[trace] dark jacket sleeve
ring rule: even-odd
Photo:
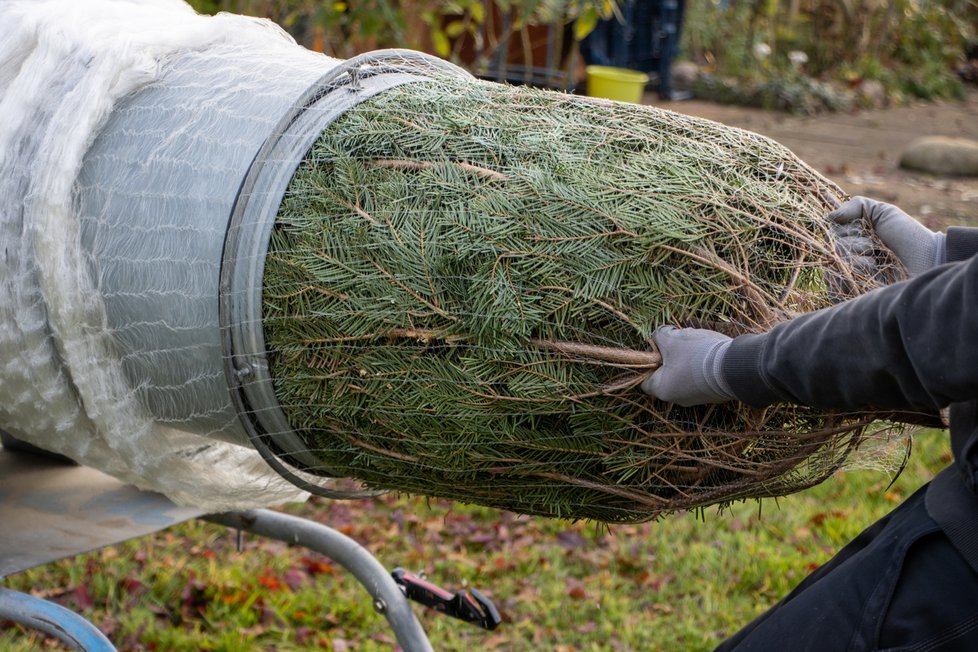
[[[947,230],[946,243],[946,260],[950,262],[968,259],[978,252],[978,228],[968,227],[951,227]]]
[[[913,279],[873,291],[853,300],[785,322],[766,333],[735,338],[724,361],[721,372],[738,399],[757,407],[777,402],[794,402],[818,407],[848,409],[882,408],[938,410],[952,403],[978,398],[978,255],[978,229],[954,229],[947,232],[948,262]]]

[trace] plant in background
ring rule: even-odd
[[[419,0],[404,2],[393,0],[368,0],[360,2],[340,0],[190,0],[190,4],[203,14],[224,11],[267,17],[283,25],[302,45],[343,59],[376,48],[405,47],[428,51],[466,66],[476,74],[489,75],[501,66],[529,71],[550,66],[553,78],[530,79],[529,73],[519,73],[516,79],[564,87],[573,86],[578,44],[601,20],[614,14],[615,0]]]
[[[956,66],[963,62],[963,55],[969,39],[975,36],[975,24],[967,21],[963,14],[954,10],[955,3],[950,2],[945,5],[941,3],[923,3],[917,11],[906,13],[905,27],[898,31],[893,56],[909,74],[902,90],[921,98],[942,97],[960,97],[962,93],[961,84],[953,73]]]
[[[966,43],[974,37],[978,6],[974,0],[941,0],[923,3],[916,0],[690,0],[684,28],[684,52],[704,68],[696,92],[708,99],[807,113],[850,108],[858,101],[858,88],[867,79],[882,84],[888,101],[961,97],[962,85],[954,70],[963,62]],[[616,15],[615,0],[367,0],[363,2],[304,0],[189,0],[199,12],[229,11],[264,16],[281,23],[305,46],[341,58],[381,47],[407,47],[431,52],[465,66],[480,76],[566,88],[576,85],[577,43],[593,30],[598,21]],[[799,67],[791,58],[792,53],[804,53],[807,63]],[[755,48],[768,47],[769,55],[758,59]]]
[[[614,0],[495,0],[489,3],[482,0],[437,0],[422,16],[430,29],[433,51],[438,55],[465,66],[478,75],[494,78],[498,81],[507,80],[560,88],[568,88],[574,86],[579,42],[592,31],[601,19],[611,17],[615,10]]]
[[[383,47],[420,47],[419,35],[410,20],[412,4],[393,0],[189,0],[191,5],[201,13],[215,13],[225,11],[269,18],[282,26],[306,47],[340,58],[348,58],[360,52]]]
[[[531,46],[528,28],[543,25],[570,25],[574,42],[579,41],[592,31],[600,19],[610,17],[614,10],[614,3],[608,0],[498,0],[488,4],[482,0],[439,0],[424,16],[431,27],[436,54],[445,57],[460,55],[461,37],[468,34],[486,59],[491,58],[507,39],[514,35],[525,45]],[[505,21],[509,28],[500,34],[499,23]]]
[[[691,0],[683,42],[688,55],[704,67],[705,73],[697,89],[702,96],[714,99],[804,112],[851,107],[862,83],[870,79],[881,83],[890,101],[900,101],[905,97],[938,98],[958,98],[963,90],[954,70],[963,59],[966,42],[974,35],[975,2],[946,0],[924,3],[908,0],[881,2],[873,0],[753,0],[746,2],[707,0]],[[770,47],[770,56],[758,60],[753,51],[760,43]],[[797,65],[791,58],[792,52],[806,55],[804,66]]]

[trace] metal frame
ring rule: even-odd
[[[46,600],[0,587],[0,619],[6,619],[52,636],[71,648],[85,652],[115,652],[116,649],[105,635],[85,618],[61,606]]]
[[[263,509],[209,515],[197,509],[177,507],[162,495],[141,491],[93,469],[65,463],[50,456],[0,447],[0,617],[52,636],[73,649],[88,652],[111,652],[117,649],[96,627],[81,615],[46,600],[2,587],[2,577],[127,540],[146,536],[185,521],[197,519],[306,548],[324,555],[350,572],[367,591],[376,610],[385,616],[401,648],[409,652],[428,652],[433,649],[414,614],[407,595],[390,572],[362,545],[332,528],[306,519]]]
[[[479,71],[484,78],[503,83],[524,84],[567,91],[572,90],[576,83],[574,72],[577,54],[575,41],[565,42],[566,24],[559,20],[552,23],[535,25],[538,30],[546,33],[546,53],[544,62],[535,61],[529,65],[525,63],[512,63],[508,61],[511,45],[515,42],[522,50],[525,46],[518,40],[513,40],[519,33],[513,30],[513,17],[511,11],[503,11],[500,7],[499,39],[492,51],[487,53],[484,48],[477,48],[477,59],[488,54],[485,71]],[[486,16],[494,10],[494,3],[489,0],[484,0],[483,5]],[[482,42],[489,42],[489,24],[485,23],[482,28]]]
[[[365,548],[356,541],[332,528],[309,520],[264,509],[202,516],[201,520],[306,548],[325,555],[351,573],[371,596],[374,608],[386,618],[400,647],[407,652],[432,652],[432,647],[404,592],[386,568]],[[42,632],[81,652],[115,652],[116,648],[96,626],[80,615],[52,602],[23,593],[0,587],[0,617]]]
[[[559,48],[563,48],[563,25],[553,24],[538,27],[547,32],[546,58],[542,65],[531,65],[511,63],[507,61],[510,45],[513,41],[512,20],[510,14],[504,14],[501,29],[503,34],[498,45],[489,60],[484,77],[500,83],[524,84],[567,91],[575,85],[573,65],[575,54],[568,54],[566,59],[562,58]]]
[[[300,546],[322,553],[348,570],[371,595],[375,609],[385,617],[393,630],[399,645],[407,652],[430,652],[432,648],[404,593],[395,582],[390,573],[369,551],[354,540],[330,527],[300,518],[264,509],[210,515],[201,518],[206,521]]]

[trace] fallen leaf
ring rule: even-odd
[[[272,575],[260,574],[256,578],[259,585],[271,591],[280,591],[286,588],[286,584],[278,578]]]
[[[571,598],[577,600],[584,600],[587,596],[587,592],[583,583],[576,578],[571,577],[567,579],[567,587],[566,594]]]
[[[577,632],[581,634],[588,634],[596,630],[598,626],[596,622],[592,620],[582,625],[577,628]]]
[[[306,626],[300,626],[294,630],[293,634],[297,643],[300,645],[307,645],[312,637],[317,633],[313,628]]]
[[[309,575],[305,570],[298,568],[291,568],[283,574],[282,579],[287,586],[293,591],[297,591],[298,590],[309,582]]]
[[[336,572],[335,566],[327,561],[310,557],[303,557],[301,560],[307,573],[312,576],[316,576],[320,574],[332,574]]]
[[[565,530],[556,535],[557,542],[563,547],[568,550],[579,549],[585,547],[587,542],[583,536],[576,530]]]
[[[79,585],[71,589],[65,596],[67,600],[74,604],[77,609],[82,610],[91,610],[94,606],[94,602],[87,587],[84,585]]]

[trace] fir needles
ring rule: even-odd
[[[614,521],[646,520],[666,512],[750,497],[781,495],[818,482],[840,465],[869,422],[791,405],[756,411],[737,404],[686,409],[652,401],[637,386],[657,361],[648,336],[660,324],[704,326],[734,334],[761,331],[793,315],[830,305],[830,295],[861,292],[873,284],[854,277],[832,248],[824,216],[842,192],[779,145],[755,134],[655,109],[463,79],[445,79],[396,87],[348,111],[324,132],[296,172],[282,205],[265,266],[263,323],[278,398],[292,426],[322,463],[316,474],[360,479],[370,486],[446,497],[535,514]]]

